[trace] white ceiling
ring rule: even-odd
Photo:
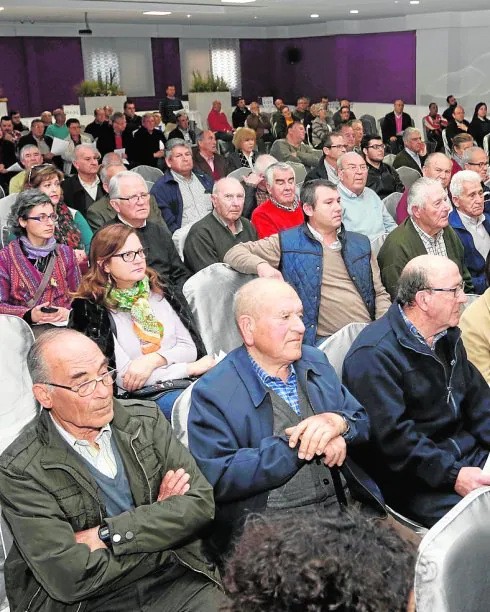
[[[244,5],[223,4],[220,0],[181,0],[162,3],[142,0],[42,0],[42,5],[36,0],[0,0],[4,10],[0,12],[0,25],[24,23],[71,23],[84,27],[84,13],[88,12],[89,24],[106,23],[166,25],[242,26],[286,26],[346,20],[358,20],[408,16],[427,13],[450,12],[464,12],[488,9],[488,0],[468,0],[464,3],[459,0],[420,0],[419,5],[410,5],[409,0],[327,0],[260,0]],[[171,11],[172,15],[162,16],[143,15],[144,10]],[[360,12],[354,16],[348,13],[353,8]],[[309,18],[312,13],[319,14],[319,19]],[[223,38],[227,35],[224,29]]]

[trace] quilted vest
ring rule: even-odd
[[[281,250],[281,260],[279,268],[285,280],[295,288],[303,304],[305,332],[304,343],[315,347],[323,270],[323,245],[313,237],[305,224],[279,233]],[[339,237],[341,244],[341,253],[349,275],[364,302],[372,320],[375,320],[375,293],[371,265],[371,246],[368,238],[358,233],[347,231],[342,227]]]

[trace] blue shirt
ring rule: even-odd
[[[412,334],[423,344],[429,347],[431,351],[434,351],[437,341],[446,335],[447,335],[447,330],[444,330],[435,335],[434,334],[432,346],[429,346],[425,339],[419,331],[415,326],[406,316],[400,304],[397,305],[399,309],[403,320]]]
[[[286,382],[279,378],[271,376],[260,367],[253,358],[249,355],[253,368],[263,385],[273,391],[287,403],[298,416],[301,415],[300,411],[297,384],[297,380],[295,370],[292,364],[289,367],[289,373]]]

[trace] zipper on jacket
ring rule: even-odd
[[[137,461],[142,471],[146,481],[148,487],[149,495],[149,503],[152,504],[153,502],[152,496],[151,487],[148,477],[140,460],[133,445],[134,439],[135,441],[138,437],[141,429],[141,427],[139,427],[134,437],[131,438],[130,443],[131,448],[133,451]]]
[[[41,590],[41,587],[39,587],[32,597],[25,611],[25,612],[29,612],[30,609],[33,602],[36,598]]]
[[[196,569],[186,562],[182,560],[182,559],[175,551],[171,551],[176,558],[180,564],[181,564],[190,570],[196,573],[198,573],[208,578],[209,579],[222,589],[222,586],[218,580],[211,575],[209,575],[205,572],[201,570]]]

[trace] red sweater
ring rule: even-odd
[[[259,239],[265,238],[281,231],[295,227],[304,223],[304,216],[301,204],[295,211],[289,211],[275,206],[269,198],[254,210],[251,217],[251,221],[257,231]]]
[[[233,129],[229,123],[227,118],[224,112],[218,112],[212,109],[208,115],[208,125],[210,130],[214,132],[232,132]]]

